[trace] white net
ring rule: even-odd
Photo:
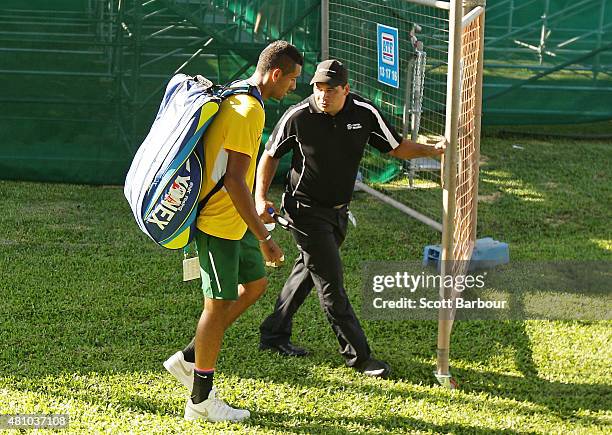
[[[457,173],[455,195],[455,209],[452,258],[457,266],[465,268],[471,257],[476,236],[477,210],[477,197],[479,166],[479,141],[477,123],[477,101],[479,97],[478,84],[478,66],[481,36],[481,17],[477,17],[465,25],[462,30],[461,59],[461,98],[458,129]],[[465,270],[455,270],[454,273],[459,274],[465,273]]]

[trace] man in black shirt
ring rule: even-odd
[[[306,350],[293,345],[290,341],[293,316],[314,285],[317,289],[321,305],[339,342],[341,354],[347,365],[370,376],[386,377],[391,369],[386,363],[372,358],[367,340],[346,294],[339,248],[345,238],[348,218],[348,205],[351,199],[360,161],[367,143],[385,153],[404,159],[440,155],[446,146],[442,142],[433,146],[417,143],[401,137],[371,102],[350,91],[348,84],[348,70],[337,59],[320,62],[312,82],[314,94],[287,110],[274,129],[258,166],[255,199],[257,211],[265,222],[274,222],[267,210],[274,205],[267,199],[267,193],[280,159],[285,154],[293,150],[291,167],[287,177],[282,207],[299,231],[292,231],[300,253],[276,303],[275,310],[261,325],[260,349],[272,349],[284,355],[301,356],[308,354]]]

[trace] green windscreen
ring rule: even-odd
[[[490,124],[554,124],[587,122],[612,118],[612,15],[612,4],[607,0],[559,0],[553,1],[503,0],[487,3],[485,53],[484,112],[484,122]]]
[[[282,101],[269,101],[266,106],[266,133],[270,131],[284,110],[307,95],[311,89],[307,83],[320,53],[320,3],[316,0],[295,2],[269,1],[170,0],[144,1],[77,0],[19,2],[9,0],[0,3],[0,18],[3,23],[0,33],[0,85],[3,91],[0,97],[0,174],[1,178],[86,183],[122,183],[134,153],[144,138],[156,114],[166,83],[176,71],[192,75],[201,74],[216,83],[226,83],[252,74],[260,52],[272,40],[284,39],[295,44],[305,57],[304,75],[295,93]]]
[[[321,51],[321,0],[286,1],[276,0],[60,0],[0,1],[0,101],[0,178],[11,179],[92,183],[122,183],[134,153],[146,133],[156,112],[164,85],[177,70],[190,74],[202,74],[218,84],[251,74],[261,48],[274,39],[287,39],[305,54],[306,63],[296,93],[283,101],[267,103],[266,135],[285,108],[310,94],[309,80]],[[500,0],[487,4],[483,120],[487,124],[573,123],[612,119],[612,7],[607,0],[550,1]],[[349,62],[354,78],[363,77],[361,90],[386,112],[403,132],[404,105],[408,98],[401,83],[398,91],[390,93],[376,82],[376,56],[372,28],[377,22],[388,22],[400,31],[399,47],[404,59],[399,72],[402,81],[407,79],[411,31],[417,23],[427,59],[423,93],[423,109],[433,115],[422,121],[421,131],[439,132],[443,123],[444,83],[445,28],[434,14],[420,14],[421,7],[406,0],[371,1],[335,0],[330,1],[330,23],[342,32],[341,38],[330,29],[330,53]],[[383,180],[408,169],[391,164],[389,173],[381,172]],[[364,28],[349,24],[351,15],[366,24]],[[405,10],[416,11],[412,19],[400,18]],[[333,39],[347,39],[347,43],[339,46]],[[380,156],[367,156],[375,165]]]

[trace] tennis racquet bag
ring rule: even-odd
[[[205,170],[203,134],[214,119],[224,99],[238,93],[247,93],[256,97],[263,106],[262,99],[256,87],[244,82],[236,82],[226,87],[218,86],[201,76],[192,77],[178,73],[169,82],[156,117],[147,136],[136,152],[125,181],[124,192],[139,228],[159,245],[169,249],[181,249],[189,243],[195,235],[197,215],[211,197],[223,187],[223,177],[202,200],[198,201],[202,189]]]

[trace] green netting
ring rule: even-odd
[[[1,5],[2,9],[18,10],[41,11],[43,10],[52,12],[59,11],[84,11],[90,8],[92,3],[98,0],[55,0],[51,1],[47,0],[2,0]]]
[[[177,70],[189,74],[201,74],[218,83],[246,77],[253,72],[260,51],[272,40],[282,38],[290,41],[302,51],[306,61],[304,78],[298,82],[298,93],[280,102],[269,101],[267,105],[266,132],[269,132],[284,110],[310,92],[307,79],[311,74],[320,52],[320,5],[318,0],[287,2],[276,0],[245,1],[193,0],[116,1],[108,0],[65,0],[57,2],[37,1],[28,2],[4,1],[0,5],[0,49],[3,61],[0,65],[0,85],[3,90],[0,112],[0,166],[2,178],[91,183],[122,183],[133,154],[144,137],[156,113],[165,83]]]
[[[219,83],[250,74],[259,51],[272,39],[289,39],[305,53],[307,65],[296,94],[279,104],[268,104],[266,128],[267,133],[287,106],[311,93],[307,82],[320,55],[320,1],[242,0],[56,0],[3,0],[0,4],[0,89],[0,167],[3,178],[95,183],[121,183],[132,156],[153,118],[164,83],[184,63],[183,72],[202,74]],[[584,122],[612,118],[612,50],[612,7],[607,0],[501,0],[487,4],[484,103],[484,123],[518,124]],[[397,21],[397,13],[409,5],[409,0],[365,1],[360,14],[383,15]],[[443,81],[444,65],[430,71],[424,98],[430,98],[430,114],[441,113],[444,98],[433,83]],[[374,85],[368,95],[398,120],[404,104],[401,94],[390,96]],[[351,65],[355,72],[375,77],[368,60]],[[409,23],[396,25],[402,30],[401,50],[408,51]],[[371,50],[370,42],[342,47],[349,53]],[[437,132],[444,120],[425,121],[421,129]],[[442,39],[427,30],[427,18],[414,20],[424,24],[422,38]],[[382,181],[407,169],[394,166],[378,180]],[[358,2],[346,2],[338,14],[349,15]],[[435,44],[429,43],[428,61],[435,61]],[[364,29],[356,28],[350,35],[361,36]]]
[[[488,3],[486,23],[484,100],[484,122],[490,124],[540,124],[585,122],[612,118],[612,21],[612,4],[607,0],[503,0]]]
[[[0,169],[3,178],[16,179],[102,183],[120,180],[130,154],[118,138],[112,99],[113,79],[108,62],[109,47],[100,35],[103,20],[94,13],[93,2],[64,0],[51,3],[47,1],[9,1],[0,4],[0,47],[2,59],[0,66],[0,86],[2,90],[0,110]]]

